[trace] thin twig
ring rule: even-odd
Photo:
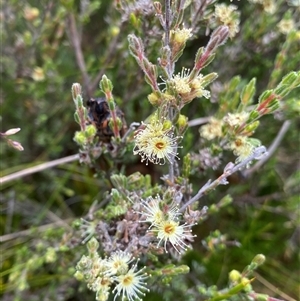
[[[210,179],[200,190],[199,190],[197,194],[181,207],[179,211],[182,212],[189,206],[200,199],[203,196],[207,194],[218,186],[221,185],[226,185],[228,184],[227,177],[240,170],[248,166],[249,163],[256,159],[256,160],[262,158],[266,153],[266,149],[264,146],[260,146],[255,149],[252,155],[247,158],[241,162],[235,165],[231,162],[227,164],[222,175],[212,182]]]
[[[170,40],[170,23],[171,15],[170,4],[170,0],[165,0],[165,29],[164,27],[165,35],[165,43],[164,41],[165,46],[169,46]]]
[[[69,22],[69,30],[70,32],[69,37],[71,41],[75,51],[75,55],[77,63],[83,77],[84,83],[88,97],[90,98],[92,95],[91,96],[90,82],[90,78],[88,74],[81,46],[81,40],[77,29],[76,22],[74,15],[74,14],[71,13],[68,18]]]
[[[188,126],[191,127],[204,124],[208,122],[209,121],[211,117],[202,117],[200,118],[199,118],[188,121]]]
[[[9,182],[26,176],[35,173],[51,168],[55,166],[79,160],[79,154],[74,154],[76,155],[73,155],[55,160],[48,162],[43,163],[36,166],[25,169],[9,175],[0,178],[0,184],[2,185]]]
[[[113,40],[110,42],[109,47],[107,51],[105,63],[101,65],[101,69],[96,76],[92,81],[90,85],[90,93],[93,95],[95,91],[99,85],[99,83],[102,77],[105,73],[105,71],[107,67],[112,61],[112,60],[117,57],[115,56],[116,52],[118,49],[118,45],[120,34],[116,36],[115,36]],[[120,33],[123,33],[123,26],[124,28],[123,22],[120,27]]]
[[[170,47],[170,33],[171,17],[171,13],[170,0],[165,0],[165,12],[164,31],[165,35],[164,44],[165,47]],[[175,159],[175,155],[171,155],[171,160],[169,164],[169,170],[168,177],[170,182],[173,183],[174,181],[174,168],[173,164]],[[171,60],[171,56],[170,55],[168,56],[167,69],[169,79],[172,75],[172,71],[173,72],[171,64],[172,64]],[[175,154],[177,150],[177,149],[177,147],[172,149]],[[171,115],[171,110],[170,113]]]
[[[30,229],[22,231],[11,233],[1,236],[0,237],[0,241],[1,243],[14,239],[22,237],[31,235],[33,233],[33,229],[31,227]],[[54,227],[55,226],[63,226],[69,228],[67,229],[71,229],[71,227],[69,225],[70,221],[74,220],[72,219],[66,219],[68,220],[63,220],[48,224],[43,225],[35,228],[38,232],[42,232]]]
[[[140,126],[140,123],[136,122],[132,122],[134,123],[131,123],[128,129],[122,138],[122,142],[124,143],[129,135],[139,126]]]
[[[253,272],[254,275],[257,281],[258,281],[268,288],[269,289],[288,301],[296,301],[296,300],[292,298],[288,295],[278,289],[278,287],[276,287],[259,274],[257,272]],[[267,300],[274,301],[284,301],[279,299],[278,299],[270,297],[271,298]]]
[[[277,149],[285,135],[289,128],[291,124],[291,122],[290,120],[286,120],[283,124],[278,134],[270,146],[267,152],[267,155],[261,160],[256,163],[253,167],[249,169],[244,171],[243,174],[244,177],[248,177],[256,171],[264,164],[267,162]]]

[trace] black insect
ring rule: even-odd
[[[111,115],[108,104],[105,98],[92,98],[87,101],[88,113],[88,118],[90,122],[96,127],[97,131],[97,135],[100,141],[104,142],[109,143],[111,139],[114,135],[112,130],[109,124],[111,119]],[[116,112],[117,117],[121,119],[122,123],[122,127],[120,131],[121,138],[125,133],[127,129],[124,113],[117,107]]]

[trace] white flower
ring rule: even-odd
[[[147,202],[143,200],[141,202],[142,208],[143,206],[143,210],[142,212],[138,212],[141,213],[146,219],[143,221],[151,223],[150,228],[149,226],[149,230],[153,225],[158,224],[162,222],[164,218],[164,214],[160,207],[161,198],[157,195],[156,198],[148,197],[149,201]]]
[[[140,295],[144,296],[145,295],[144,291],[149,291],[149,289],[147,289],[145,285],[146,285],[145,281],[148,277],[148,275],[147,274],[143,272],[144,268],[136,272],[135,272],[137,265],[136,263],[129,271],[125,274],[120,275],[113,278],[117,283],[117,284],[112,293],[116,292],[114,299],[114,300],[119,296],[121,295],[121,300],[125,300],[125,298],[127,298],[126,300],[132,301],[136,299],[141,301]]]
[[[192,28],[181,28],[183,29],[178,28],[174,30],[171,30],[170,33],[172,42],[174,40],[175,43],[181,44],[186,43],[187,40],[191,37],[192,37]]]
[[[143,124],[145,127],[139,131],[135,137],[135,146],[132,153],[141,155],[141,162],[146,161],[147,165],[149,161],[155,164],[165,164],[167,159],[172,165],[175,156],[176,158],[178,154],[176,151],[178,146],[177,142],[180,137],[175,137],[171,129],[164,129],[163,124],[157,121],[149,124]]]
[[[215,12],[214,14],[216,19],[223,24],[229,27],[229,35],[232,39],[239,31],[239,21],[240,13],[241,12],[237,11],[237,6],[234,5],[219,4],[215,5]]]
[[[295,30],[295,24],[293,20],[294,19],[282,19],[277,25],[279,32],[286,35],[290,33],[291,31]]]
[[[159,195],[158,194],[155,198],[151,197],[148,198],[149,202],[142,200],[141,202],[142,208],[143,206],[143,211],[138,213],[143,215],[146,219],[142,221],[152,223],[149,227],[150,230],[153,226],[160,224],[167,219],[177,220],[180,215],[178,206],[174,203],[169,206],[168,205],[164,205]]]
[[[209,140],[211,140],[218,137],[222,137],[222,130],[223,122],[213,117],[211,117],[209,123],[206,123],[208,124],[202,126],[199,131],[201,136],[206,139]]]
[[[239,113],[229,113],[223,118],[224,122],[231,126],[231,127],[240,126],[242,125],[248,120],[249,114],[248,112],[241,112]]]
[[[125,274],[128,270],[129,266],[128,266],[131,261],[133,260],[132,255],[126,252],[119,250],[115,252],[114,252],[107,261],[107,271],[106,275],[114,275]]]
[[[181,251],[186,251],[189,246],[183,241],[188,238],[189,239],[192,237],[190,227],[191,226],[186,224],[180,225],[179,226],[179,222],[175,222],[174,220],[167,220],[163,222],[156,226],[156,230],[152,231],[157,232],[157,236],[159,240],[159,241],[157,245],[158,248],[163,241],[165,252],[168,253],[167,248],[167,243],[170,242],[171,244],[178,253],[181,253]]]
[[[173,86],[177,93],[181,95],[186,94],[191,92],[191,88],[189,84],[189,77],[190,69],[184,68],[182,68],[182,71],[174,76],[173,77],[170,81],[170,84]]]
[[[237,157],[236,162],[240,162],[249,157],[253,152],[255,148],[248,140],[248,138],[243,136],[238,136],[230,145],[231,150],[233,150],[234,156],[235,154],[238,158]]]

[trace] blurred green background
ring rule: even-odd
[[[156,61],[161,43],[162,30],[147,1],[138,1],[139,6],[132,1],[123,1],[123,10],[117,9],[117,1],[26,1],[2,0],[1,8],[1,132],[18,127],[22,130],[11,138],[20,142],[25,150],[19,153],[1,140],[1,177],[32,166],[78,153],[78,148],[73,140],[74,132],[79,129],[73,117],[75,107],[71,95],[71,85],[76,82],[82,85],[85,99],[101,95],[98,84],[104,72],[113,82],[115,100],[124,112],[128,123],[144,120],[154,110],[146,99],[151,89],[145,84],[143,74],[128,51],[127,34],[134,33],[143,39],[146,53],[152,62]],[[200,201],[202,206],[216,203],[227,194],[231,194],[234,202],[196,227],[197,238],[193,249],[182,260],[191,267],[191,272],[184,280],[188,288],[199,282],[205,285],[226,286],[228,273],[231,269],[242,270],[258,252],[268,257],[266,262],[259,270],[253,287],[258,291],[289,301],[298,299],[300,278],[299,249],[300,245],[299,182],[300,177],[299,146],[299,106],[299,89],[284,102],[277,114],[263,118],[255,135],[267,148],[276,137],[284,121],[290,118],[291,126],[274,156],[257,172],[245,180],[240,173],[230,177],[230,185],[218,188]],[[1,292],[6,300],[94,300],[93,293],[82,288],[72,276],[76,262],[85,251],[85,246],[77,246],[54,255],[51,248],[64,247],[64,240],[70,239],[72,220],[86,215],[94,200],[101,201],[105,192],[112,188],[108,180],[111,170],[104,170],[100,178],[93,177],[94,170],[77,162],[73,162],[42,171],[1,185]],[[242,84],[249,82],[254,76],[257,80],[257,97],[266,89],[274,87],[284,75],[300,67],[299,31],[289,36],[279,33],[276,26],[286,13],[299,22],[299,5],[277,0],[278,7],[275,14],[267,14],[260,5],[245,1],[235,2],[241,12],[240,33],[220,48],[213,63],[207,68],[207,72],[216,72],[220,75],[212,89],[212,94],[217,96],[218,86],[224,89],[233,76],[240,75]],[[194,39],[188,43],[185,51],[176,68],[179,73],[182,66],[191,67],[198,48],[205,45],[208,39],[205,33],[208,20],[204,18],[195,23],[199,29]],[[128,175],[135,171],[151,175],[155,183],[167,168],[141,164],[130,152],[124,159],[122,170]],[[218,104],[205,99],[195,100],[183,110],[190,120],[211,115],[216,111]],[[202,147],[197,127],[192,127],[186,133],[180,157],[189,152],[197,152]],[[202,170],[192,176],[194,193],[210,178],[215,179],[222,171]],[[207,247],[202,242],[212,234],[229,243]],[[163,293],[159,292],[147,295],[146,300],[161,300]],[[222,166],[235,158],[229,153],[224,156]],[[184,292],[178,290],[176,300],[183,300]],[[275,61],[281,68],[274,69]],[[189,10],[186,16],[188,26],[189,19]],[[171,298],[166,291],[165,299]]]

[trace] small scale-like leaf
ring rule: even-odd
[[[256,89],[255,87],[256,83],[256,78],[253,78],[243,89],[241,93],[241,101],[244,106],[246,106],[252,103],[253,97],[255,93]]]

